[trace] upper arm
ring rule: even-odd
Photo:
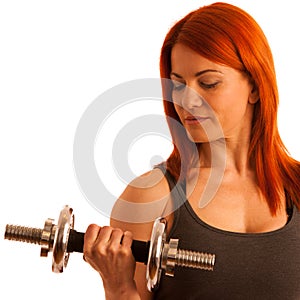
[[[156,218],[162,215],[166,203],[170,200],[168,183],[160,170],[155,169],[137,178],[130,183],[118,199],[115,204],[111,214],[111,227],[121,228],[124,231],[131,231],[135,240],[149,241],[151,237],[153,223]],[[136,266],[135,279],[141,299],[152,299],[152,294],[147,291],[146,280],[146,265],[137,262]]]

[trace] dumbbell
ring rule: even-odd
[[[164,271],[167,276],[174,276],[175,266],[195,268],[199,269],[212,271],[215,263],[215,255],[207,253],[178,249],[178,239],[171,239],[167,243],[166,234],[167,222],[165,218],[161,217],[155,220],[153,225],[151,237],[150,241],[144,241],[134,240],[131,247],[133,255],[136,261],[143,263],[147,266],[146,277],[148,290],[153,291],[158,288],[162,270]],[[52,271],[56,273],[62,273],[68,262],[70,253],[75,252],[83,253],[84,233],[74,230],[74,214],[72,208],[67,205],[61,210],[58,220],[57,225],[54,224],[54,220],[49,218],[46,220],[43,229],[12,225],[6,225],[5,234],[4,239],[37,244],[41,246],[40,256],[47,257],[49,252],[53,252],[52,261]]]

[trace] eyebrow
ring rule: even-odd
[[[223,74],[221,71],[213,69],[206,69],[201,71],[200,71],[194,74],[195,77],[197,77],[204,74],[208,72],[213,72]],[[172,72],[171,71],[170,76],[173,75],[179,78],[183,78],[182,76],[174,72]]]

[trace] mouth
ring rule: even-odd
[[[198,125],[209,119],[209,117],[199,116],[194,116],[190,115],[190,116],[185,117],[184,122],[187,125]]]

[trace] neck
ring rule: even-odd
[[[248,172],[253,170],[253,169],[249,161],[248,153],[249,149],[249,139],[245,138],[233,139],[235,138],[227,138],[215,141],[208,143],[201,143],[199,146],[199,157],[200,157],[198,165],[202,168],[214,168],[212,167],[222,168],[226,171],[232,172],[236,173],[240,175],[246,175]]]
[[[231,139],[220,139],[216,141],[208,143],[201,143],[198,148],[200,160],[196,162],[195,167],[190,169],[188,176],[188,180],[187,191],[193,191],[195,188],[199,179],[200,173],[206,169],[209,169],[209,177],[199,203],[199,207],[202,208],[206,206],[214,197],[217,191],[224,180],[224,175],[227,174],[227,178],[235,178],[236,181],[237,177],[247,177],[251,176],[255,180],[255,174],[251,168],[248,158],[249,142],[239,140],[239,142],[235,142]]]

